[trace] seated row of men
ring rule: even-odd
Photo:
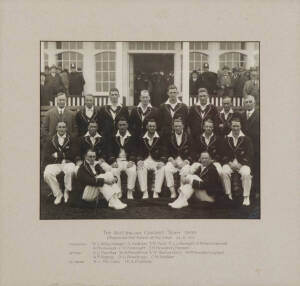
[[[77,184],[74,189],[79,196],[78,200],[92,201],[97,199],[101,192],[112,208],[121,209],[127,206],[119,200],[122,196],[120,172],[125,171],[127,175],[127,199],[133,199],[137,177],[144,200],[149,197],[148,186],[148,170],[154,170],[154,179],[153,198],[158,198],[165,178],[172,198],[177,198],[173,175],[179,171],[181,185],[178,191],[180,196],[169,206],[175,208],[180,208],[188,205],[187,201],[196,189],[200,199],[213,202],[224,186],[228,198],[232,200],[231,187],[231,173],[237,170],[241,175],[244,199],[243,204],[248,206],[251,187],[251,167],[253,160],[253,146],[250,138],[244,135],[241,129],[241,119],[237,117],[231,120],[231,132],[223,138],[213,134],[214,126],[212,119],[207,119],[204,123],[204,132],[195,141],[184,129],[184,124],[181,118],[174,118],[173,123],[173,133],[168,137],[157,134],[157,123],[153,117],[147,121],[145,134],[138,137],[131,135],[128,129],[128,120],[122,116],[117,123],[117,132],[113,138],[101,136],[98,132],[98,125],[96,121],[89,122],[87,134],[79,138],[72,138],[67,132],[66,123],[60,120],[57,124],[57,133],[47,143],[44,149],[44,161],[46,165],[43,177],[52,190],[55,197],[54,204],[60,204],[63,198],[66,203],[69,198],[69,193],[72,189],[72,177],[77,176]],[[60,172],[64,172],[64,193],[60,188],[56,177]]]

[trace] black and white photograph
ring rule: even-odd
[[[40,41],[40,220],[77,219],[260,219],[260,151],[260,45],[259,41],[70,41]]]

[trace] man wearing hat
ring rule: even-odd
[[[84,78],[81,72],[77,72],[76,70],[76,66],[73,62],[71,65],[71,72],[69,75],[69,91],[70,95],[75,97],[78,96],[82,96],[82,93],[84,88],[85,82]]]
[[[218,90],[218,96],[222,97],[227,96],[228,96],[232,97],[233,93],[232,84],[232,79],[229,72],[231,72],[230,71],[229,67],[225,66],[224,66],[221,72],[219,73],[217,82]]]
[[[217,88],[217,74],[213,72],[209,71],[209,66],[208,62],[203,64],[203,68],[204,72],[200,75],[199,83],[199,87],[203,87],[206,88],[210,96],[211,95],[216,94]]]
[[[53,66],[51,66],[49,75],[47,77],[46,75],[45,84],[45,97],[49,99],[52,103],[54,106],[54,99],[58,92],[64,91],[64,88],[63,83],[61,78],[57,72],[56,67],[54,64]]]

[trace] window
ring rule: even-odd
[[[57,43],[56,41],[56,49],[60,49],[73,50],[83,49],[83,42],[67,42],[63,41],[65,42],[58,41]]]
[[[245,50],[246,48],[245,42],[221,42],[220,45],[220,49],[223,50]]]
[[[116,42],[95,42],[95,49],[104,50],[115,50],[116,48]]]
[[[42,42],[44,43],[44,49],[48,49],[48,42],[46,41]]]
[[[79,69],[83,70],[83,55],[79,53],[75,52],[63,52],[56,55],[56,62],[57,66],[63,69],[67,69],[70,72],[71,64],[75,64],[77,70]]]
[[[48,64],[48,54],[46,53],[44,53],[44,67],[50,66]]]
[[[254,44],[254,48],[255,50],[259,50],[259,42],[255,42]]]
[[[175,42],[129,42],[129,50],[174,50],[175,48]]]
[[[96,92],[108,92],[111,88],[115,87],[116,68],[115,53],[116,52],[103,52],[96,55],[95,54],[96,68]]]
[[[204,63],[208,63],[208,55],[203,53],[197,52],[190,52],[190,65],[189,69],[191,73],[194,70],[200,70],[202,73],[203,69],[203,65]]]
[[[227,53],[220,55],[220,69],[221,69],[225,66],[229,67],[231,69],[235,67],[246,67],[247,60],[247,56],[241,53],[235,52],[230,52],[232,53]]]
[[[208,50],[208,42],[190,42],[190,50],[192,51],[196,50],[194,51],[199,50]]]

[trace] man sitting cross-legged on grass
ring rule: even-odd
[[[173,208],[177,208],[177,209],[188,206],[188,201],[194,192],[197,198],[202,201],[210,202],[214,202],[218,193],[220,193],[222,188],[220,179],[217,170],[212,161],[208,152],[205,151],[200,154],[200,163],[198,162],[193,164],[190,169],[190,174],[183,178],[182,183],[179,190],[179,197],[174,202],[168,204]]]
[[[118,199],[117,195],[120,191],[117,182],[117,178],[113,176],[112,172],[105,172],[98,163],[95,162],[96,157],[96,153],[93,149],[89,149],[86,154],[84,162],[80,166],[77,174],[76,197],[77,200],[82,200],[86,202],[96,201],[99,197],[100,192],[108,202],[108,206],[115,209],[124,209],[127,205],[123,203]]]

